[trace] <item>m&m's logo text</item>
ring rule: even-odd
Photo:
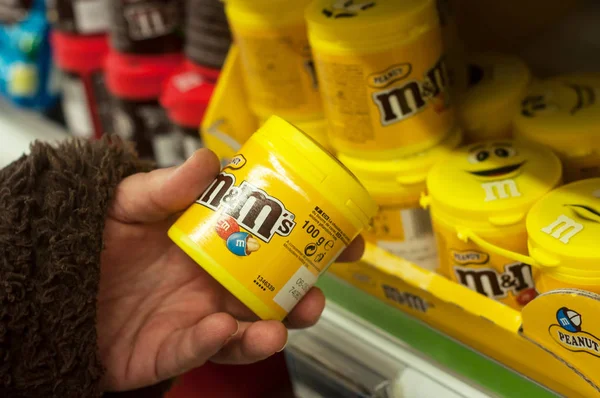
[[[227,215],[243,228],[259,239],[268,243],[275,234],[282,236],[289,236],[296,224],[294,214],[288,210],[281,201],[246,181],[242,181],[237,187],[235,175],[222,171],[196,202],[214,211],[221,209],[223,214]]]

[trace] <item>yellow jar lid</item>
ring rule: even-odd
[[[338,157],[359,179],[379,205],[399,205],[409,202],[418,202],[421,195],[425,190],[425,182],[429,171],[434,164],[441,161],[454,150],[458,147],[462,138],[462,132],[457,127],[442,143],[423,152],[391,161],[377,161],[354,158],[340,153]]]
[[[600,96],[600,79],[592,76],[578,76],[572,75],[534,82],[530,87],[522,103],[521,110],[514,120],[514,133],[516,138],[528,140],[544,144],[563,154],[570,156],[581,156],[594,149],[600,148],[600,105],[598,100]]]
[[[258,29],[270,29],[277,27],[294,24],[304,24],[304,9],[312,2],[309,0],[224,0],[227,15],[233,27],[242,26]]]
[[[470,80],[468,89],[459,100],[458,113],[464,128],[469,131],[485,130],[487,126],[496,126],[508,124],[519,109],[519,105],[531,79],[531,75],[528,67],[520,58],[511,55],[492,53],[483,53],[469,56],[468,60]]]
[[[548,192],[561,183],[562,167],[559,158],[549,149],[544,146],[511,140],[485,141],[460,148],[449,155],[445,160],[434,165],[427,179],[427,187],[429,194],[423,204],[431,206],[432,212],[437,213],[462,227],[481,228],[495,228],[524,223],[526,215],[533,204]]]
[[[600,283],[600,177],[576,182],[566,185],[551,192],[533,206],[527,217],[527,226],[530,254],[540,266],[553,268],[545,270],[557,279],[574,283],[591,284]]]
[[[340,162],[325,149],[313,139],[290,123],[277,116],[273,116],[251,137],[269,150],[274,157],[294,170],[294,174],[299,176],[315,188],[333,205],[350,219],[361,224],[356,226],[361,229],[367,227],[378,210],[377,204],[355,176]],[[289,186],[293,189],[295,183],[290,176]],[[282,166],[282,174],[285,175],[285,170]]]
[[[311,38],[316,44],[320,40],[340,43],[345,42],[353,42],[370,43],[374,47],[373,39],[388,39],[391,44],[399,44],[440,24],[435,0],[358,0],[354,1],[338,0],[314,0],[306,10],[306,17]]]

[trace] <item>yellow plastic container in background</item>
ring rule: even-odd
[[[465,140],[469,143],[483,140],[511,138],[512,134],[512,126],[513,120],[520,110],[521,101],[525,94],[531,79],[531,74],[526,64],[516,56],[491,53],[471,55],[468,59],[470,82],[469,88],[459,99],[457,105],[457,111],[459,122],[465,133]]]
[[[584,76],[566,76],[535,82],[531,85],[523,101],[520,113],[516,117],[514,121],[514,132],[515,138],[539,143],[549,146],[560,156],[564,166],[565,181],[570,182],[588,178],[600,177],[600,105],[597,101],[600,97],[600,78],[588,75]]]
[[[308,28],[326,116],[330,126],[330,142],[337,151],[356,158],[377,159],[392,159],[420,152],[441,142],[454,129],[455,119],[449,96],[449,81],[438,11],[434,0],[396,0],[362,1],[316,0],[307,9]]]
[[[530,265],[512,259],[489,249],[495,247],[527,255],[526,215],[535,202],[561,183],[561,162],[550,149],[540,145],[505,140],[500,141],[486,141],[461,148],[433,167],[427,178],[428,197],[423,197],[422,204],[430,209],[440,257],[440,273],[448,278],[482,294],[502,302],[516,309],[520,309],[535,296],[533,271]]]
[[[361,231],[368,226],[377,210],[377,205],[358,181],[346,168],[308,136],[281,118],[272,117],[249,139],[238,153],[200,197],[176,222],[169,231],[170,238],[220,283],[261,318],[281,320],[287,315],[327,268]]]
[[[200,132],[205,147],[215,152],[221,162],[222,166],[226,165],[258,127],[258,122],[256,118],[248,108],[248,102],[243,85],[242,69],[237,46],[233,45],[230,49],[202,124]]]
[[[322,119],[322,106],[304,20],[304,10],[311,0],[226,0],[226,11],[242,61],[250,107],[260,120],[275,114],[292,121]]]
[[[554,190],[533,206],[527,217],[527,229],[529,236],[529,253],[540,270],[536,285],[540,293],[563,288],[576,288],[600,294],[600,177],[572,183]]]
[[[374,218],[372,228],[362,233],[366,240],[397,256],[405,259],[416,265],[433,271],[437,269],[439,264],[436,244],[432,229],[429,211],[420,207],[419,201],[422,194],[426,189],[425,183],[428,172],[435,163],[439,162],[459,145],[462,137],[461,131],[457,128],[445,141],[427,151],[393,161],[378,161],[357,159],[340,154],[339,158],[360,180],[380,207],[378,213]]]

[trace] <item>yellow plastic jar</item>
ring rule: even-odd
[[[233,44],[227,57],[211,99],[200,130],[200,134],[205,147],[213,151],[220,159],[222,166],[226,165],[258,127],[258,122],[255,116],[247,108],[247,98],[243,89],[242,68],[239,59],[239,48]]]
[[[319,120],[308,121],[300,122],[294,122],[295,127],[299,129],[309,136],[328,151],[333,154],[334,150],[330,144],[328,134],[327,135],[328,127],[328,122],[324,119]],[[261,125],[265,123],[266,120],[261,122]]]
[[[568,184],[551,192],[533,206],[527,217],[527,229],[529,236],[529,252],[534,264],[541,268],[536,285],[540,293],[563,288],[576,288],[600,294],[600,251],[598,247],[600,242],[600,177]]]
[[[370,161],[352,158],[342,154],[338,157],[360,180],[380,207],[373,221],[371,228],[362,233],[366,240],[414,264],[433,271],[437,269],[439,264],[436,243],[432,229],[429,211],[420,207],[419,201],[422,194],[426,189],[425,183],[428,172],[434,164],[440,161],[459,145],[462,135],[460,130],[456,129],[445,141],[427,151],[393,161]]]
[[[564,166],[565,181],[570,182],[588,178],[600,177],[600,105],[597,100],[600,96],[600,78],[589,76],[566,76],[535,82],[531,85],[522,103],[521,109],[514,121],[514,134],[517,139],[532,141],[549,146],[560,156]]]
[[[430,209],[440,257],[440,273],[448,278],[484,295],[518,309],[535,297],[534,282],[534,272],[529,264],[512,260],[510,256],[503,255],[503,250],[527,255],[526,215],[535,202],[561,183],[561,163],[557,156],[549,149],[543,146],[506,140],[496,141],[492,140],[462,147],[434,166],[427,178],[428,197],[423,197],[422,204]]]
[[[466,141],[471,143],[483,140],[496,139],[506,139],[512,137],[512,126],[513,120],[520,110],[521,101],[531,80],[531,74],[526,64],[517,57],[510,55],[489,53],[471,55],[468,60],[469,76],[469,87],[463,96],[458,99],[457,112],[460,125],[464,129]]]
[[[368,1],[315,0],[307,9],[306,18],[326,116],[330,126],[330,142],[337,151],[356,158],[389,160],[423,151],[441,142],[454,129],[455,119],[450,103],[448,70],[446,65],[440,23],[435,0],[390,0]]]
[[[357,235],[368,226],[377,209],[376,204],[359,182],[346,168],[315,142],[292,125],[277,117],[273,117],[254,134],[202,195],[177,221],[168,232],[172,240],[220,283],[261,318],[280,320],[286,316],[328,267]]]
[[[311,120],[322,118],[322,106],[304,19],[304,10],[311,0],[226,0],[226,11],[242,61],[250,106],[259,119],[265,119],[275,114],[292,121]]]

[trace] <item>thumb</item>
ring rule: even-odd
[[[174,377],[201,366],[220,351],[239,330],[239,323],[231,315],[224,313],[217,313],[207,316],[191,327],[175,331],[162,343],[156,358],[156,369],[158,380],[164,380]]]
[[[122,222],[133,223],[146,223],[164,220],[173,214],[184,210],[192,204],[215,178],[219,171],[220,166],[216,155],[207,149],[199,149],[185,163],[177,167],[155,170],[148,173],[139,173],[126,178],[118,185],[114,201],[109,214],[112,217]]]

